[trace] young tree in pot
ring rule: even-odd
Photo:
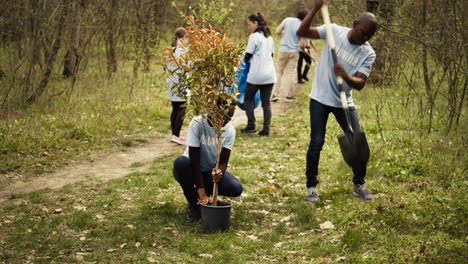
[[[184,37],[188,40],[188,44],[184,48],[184,52],[177,57],[173,48],[169,48],[164,51],[165,63],[171,63],[176,66],[173,71],[169,71],[169,74],[174,74],[178,76],[179,82],[173,86],[173,92],[182,97],[187,97],[186,87],[190,90],[189,104],[187,106],[188,112],[193,112],[197,115],[205,115],[215,130],[217,151],[216,165],[215,169],[219,170],[219,163],[221,148],[221,143],[222,128],[232,103],[236,98],[237,89],[232,88],[236,82],[236,71],[241,61],[242,49],[237,45],[225,34],[220,33],[213,27],[204,28],[199,25],[202,20],[196,20],[190,16],[187,28],[186,26],[187,33]],[[217,182],[213,187],[213,205],[216,206],[218,189]],[[218,103],[222,101],[225,103]]]

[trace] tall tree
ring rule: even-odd
[[[65,56],[63,74],[64,77],[76,77],[80,56],[79,50],[80,46],[80,38],[82,19],[82,9],[84,5],[84,0],[79,0],[70,2],[71,10],[69,18],[68,16],[69,26],[69,34],[68,47],[67,52]]]
[[[65,27],[65,19],[68,14],[69,5],[67,0],[63,0],[62,5],[62,12],[59,18],[55,40],[51,51],[46,58],[46,62],[45,69],[44,73],[39,85],[28,99],[27,102],[30,103],[36,102],[37,100],[45,91],[49,82],[50,76],[54,67],[56,59],[58,52],[61,47],[62,38]]]

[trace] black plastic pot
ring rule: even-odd
[[[203,229],[203,233],[214,233],[220,231],[224,231],[228,229],[230,224],[230,219],[231,209],[232,205],[230,203],[218,201],[217,206],[207,205],[201,205],[201,217]]]

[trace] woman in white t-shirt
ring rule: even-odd
[[[172,75],[168,76],[166,80],[167,88],[167,99],[171,101],[172,108],[171,117],[171,127],[172,133],[171,142],[173,142],[181,145],[185,144],[185,140],[180,136],[180,132],[182,127],[185,115],[186,104],[186,99],[180,97],[173,91],[173,87],[179,82],[179,77],[178,75],[180,71],[174,63],[168,62],[166,65],[167,70],[174,72]],[[171,45],[173,48],[174,53],[176,57],[180,57],[182,55],[186,52],[183,47],[186,41],[185,34],[186,36],[186,30],[182,27],[177,29],[176,28],[174,41]],[[185,90],[188,96],[189,91]]]
[[[245,59],[247,63],[250,63],[250,69],[247,78],[247,83],[244,101],[248,122],[246,127],[240,130],[243,133],[256,133],[256,128],[254,110],[254,97],[257,91],[260,90],[261,100],[264,118],[263,128],[258,134],[262,136],[269,136],[271,119],[271,113],[270,98],[273,86],[276,81],[276,76],[273,58],[274,50],[274,41],[269,30],[267,23],[261,13],[257,13],[249,16],[247,20],[248,30],[253,33],[249,36]]]

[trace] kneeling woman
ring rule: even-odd
[[[173,174],[175,178],[179,183],[188,202],[188,208],[186,217],[188,221],[198,220],[200,216],[199,204],[207,204],[211,202],[209,197],[212,193],[213,189],[213,182],[217,182],[219,195],[234,197],[240,196],[243,189],[239,180],[227,171],[228,163],[230,155],[235,139],[235,128],[229,122],[234,113],[235,105],[230,105],[228,113],[224,120],[223,131],[221,138],[221,151],[219,169],[215,170],[216,160],[216,142],[215,130],[207,118],[200,116],[195,117],[191,120],[188,131],[186,141],[187,146],[183,156],[178,157],[174,162]]]

